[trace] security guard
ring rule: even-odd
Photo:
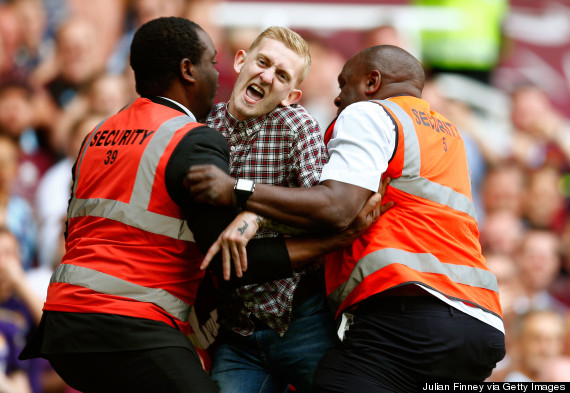
[[[204,272],[199,269],[201,255],[195,239],[185,220],[195,207],[185,202],[180,171],[189,162],[208,162],[224,168],[228,163],[223,141],[216,132],[196,122],[196,117],[204,116],[212,105],[216,93],[218,73],[214,67],[216,52],[209,36],[197,24],[182,18],[160,18],[146,23],[135,34],[131,48],[131,64],[135,73],[136,89],[141,96],[121,111],[100,123],[85,139],[73,169],[72,193],[68,210],[65,256],[51,278],[42,320],[36,334],[21,354],[20,358],[45,357],[69,386],[84,392],[158,392],[217,392],[216,387],[202,367],[200,358],[187,337],[190,332],[187,317]]]

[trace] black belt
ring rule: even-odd
[[[434,296],[383,296],[375,295],[361,302],[356,309],[355,313],[371,311],[386,312],[401,312],[412,311],[431,310],[435,311],[438,310],[450,312],[452,315],[455,311],[460,312],[451,306]]]

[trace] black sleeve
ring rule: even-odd
[[[229,174],[229,147],[223,135],[214,129],[204,126],[192,130],[183,138],[175,149],[167,165],[165,177],[166,188],[170,196],[182,209],[190,229],[201,252],[205,254],[211,245],[219,235],[231,222],[239,211],[232,207],[217,207],[205,204],[199,204],[194,201],[189,192],[182,184],[187,171],[192,165],[205,164],[214,164]],[[285,242],[282,237],[274,238],[253,240],[247,245],[248,261],[248,269],[241,278],[235,278],[235,274],[228,285],[235,286],[274,280],[280,278],[292,276],[292,268]],[[211,267],[218,277],[222,276],[222,263],[221,254],[218,254],[211,263]]]

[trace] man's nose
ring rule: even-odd
[[[263,83],[270,84],[272,81],[275,75],[275,71],[271,68],[266,68],[261,74],[261,79]]]

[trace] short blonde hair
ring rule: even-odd
[[[277,26],[270,26],[258,35],[251,45],[248,51],[250,51],[259,45],[261,41],[265,38],[273,39],[282,43],[287,47],[302,57],[303,57],[304,61],[303,67],[300,74],[299,85],[306,77],[310,69],[311,63],[310,48],[308,43],[297,33],[285,27]]]

